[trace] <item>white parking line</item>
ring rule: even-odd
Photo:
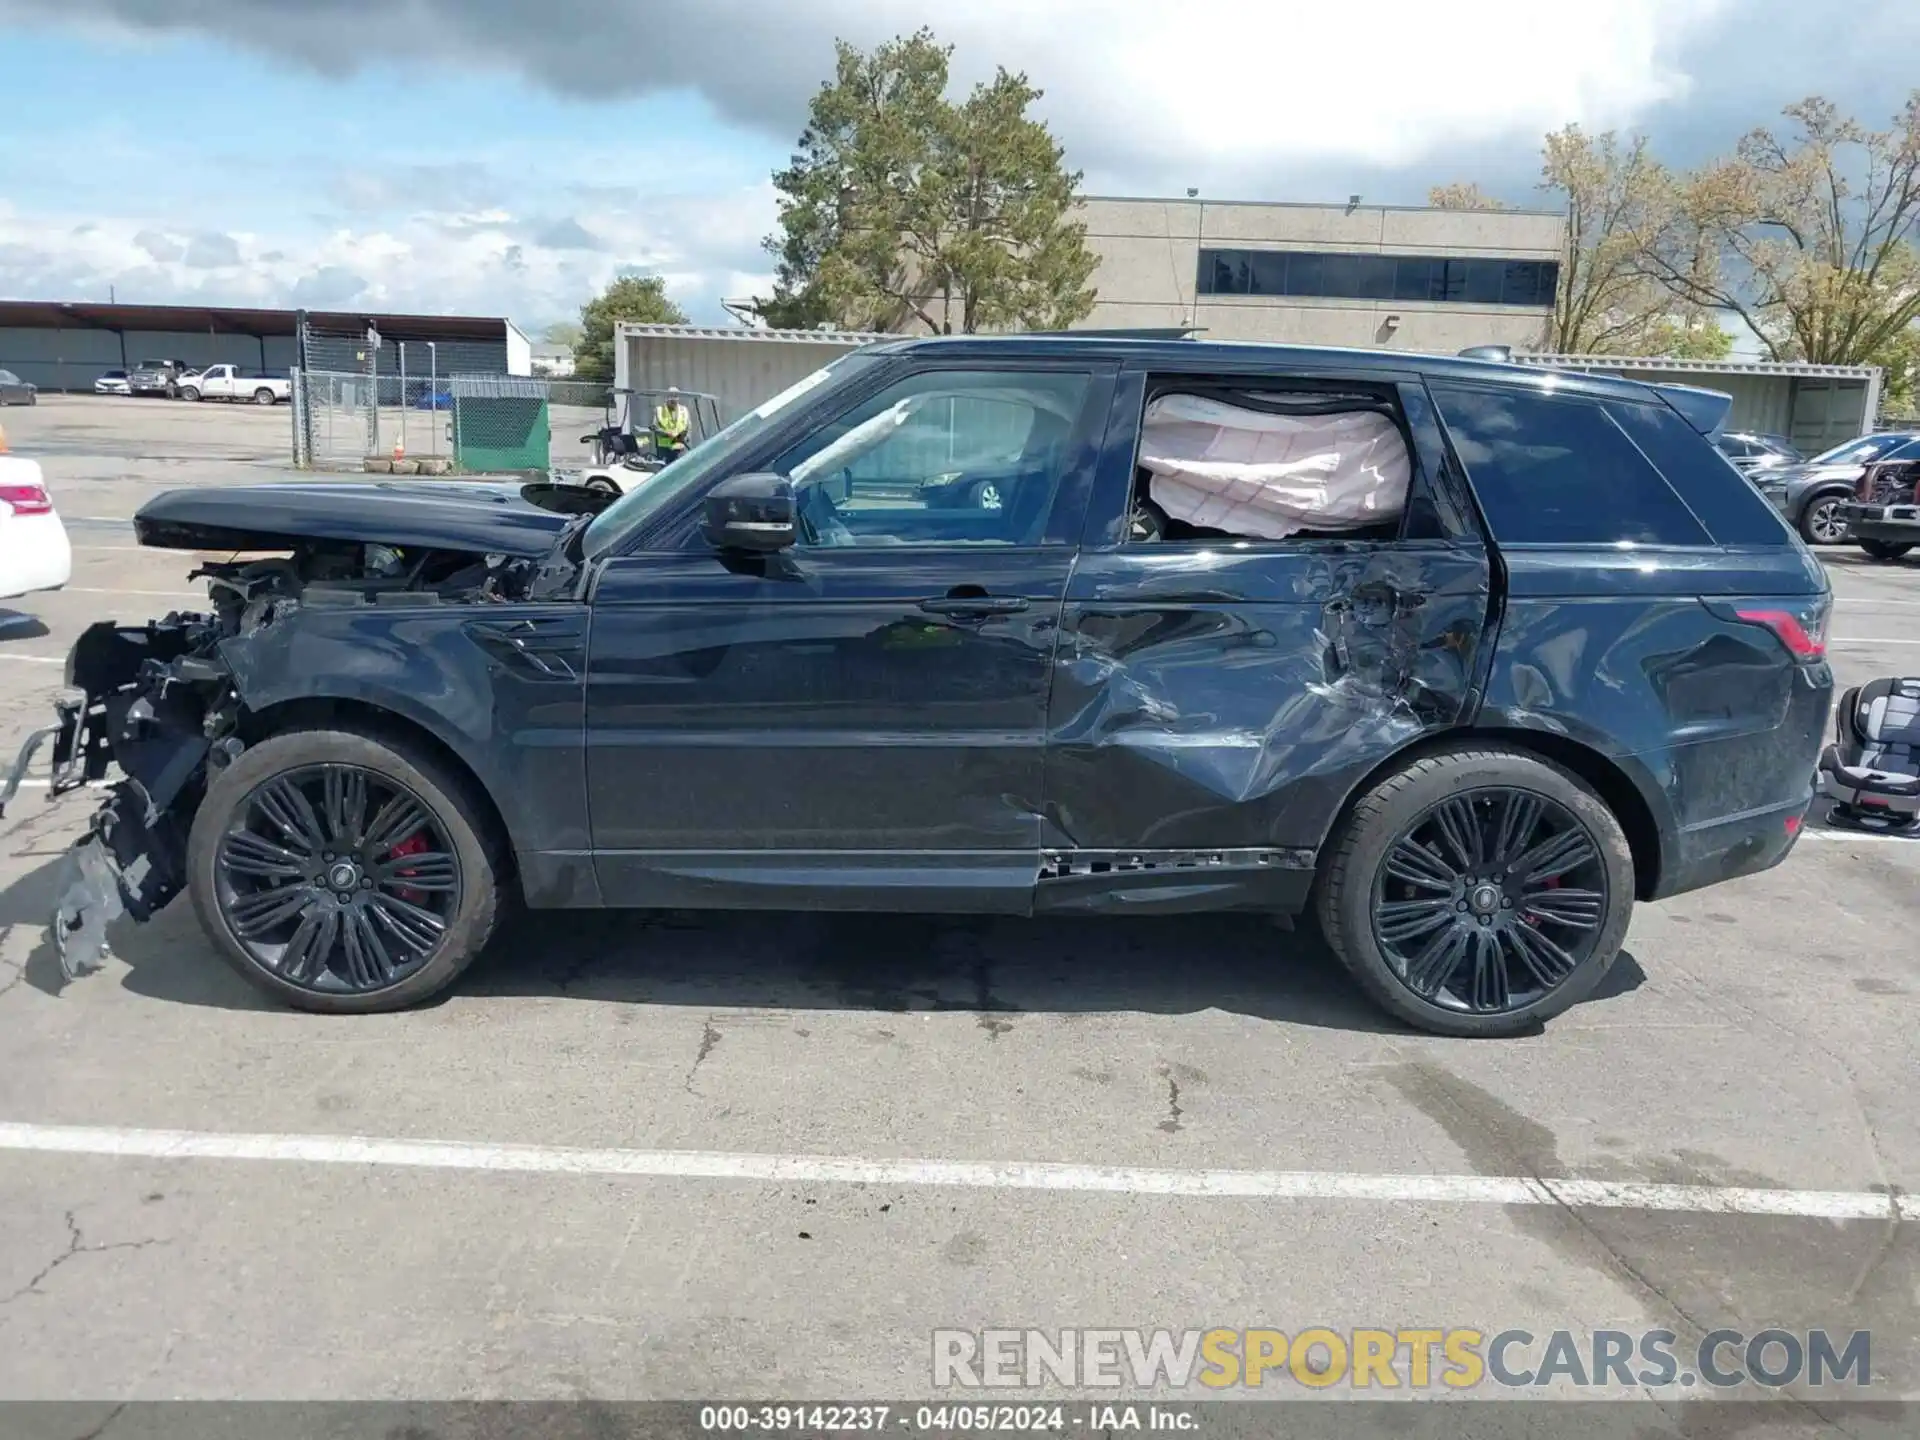
[[[1763,1215],[1836,1220],[1920,1220],[1920,1197],[1855,1191],[1816,1191],[1658,1184],[1633,1181],[1302,1171],[1187,1170],[1057,1163],[894,1159],[724,1152],[599,1149],[342,1136],[202,1132],[0,1122],[0,1150],[171,1160],[232,1160],[608,1177],[694,1179],[772,1183],[939,1186],[974,1189],[1429,1204],[1562,1206],[1731,1215]]]
[[[1836,645],[1849,646],[1888,645],[1913,645],[1920,644],[1920,638],[1896,637],[1845,637],[1843,638],[1830,638],[1828,642],[1829,647]]]
[[[51,665],[63,665],[66,657],[52,657],[21,654],[0,650],[0,661],[13,661],[23,663],[35,663]]]

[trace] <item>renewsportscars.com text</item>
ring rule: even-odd
[[[1669,1330],[1591,1332],[1420,1328],[1308,1328],[1290,1333],[1275,1329],[1139,1330],[1129,1329],[934,1331],[931,1381],[940,1389],[1103,1388],[1227,1390],[1293,1385],[1322,1389],[1343,1385],[1354,1389],[1609,1388],[1844,1386],[1861,1389],[1871,1384],[1871,1332],[1712,1331],[1693,1344]]]

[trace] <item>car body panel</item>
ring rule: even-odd
[[[135,517],[135,533],[142,545],[179,549],[269,549],[302,539],[328,539],[398,546],[423,545],[532,557],[546,554],[568,517],[526,501],[524,486],[446,481],[378,481],[295,483],[167,491],[142,507]]]
[[[0,369],[0,405],[33,405],[37,403],[37,386],[10,371]]]
[[[864,888],[948,891],[961,909],[1027,909],[1040,845],[1043,730],[1052,656],[1071,548],[987,550],[818,550],[728,564],[711,555],[625,557],[607,563],[594,588],[588,712],[588,781],[602,890],[645,904],[685,904],[698,892],[733,894],[737,903],[782,904],[794,885],[814,882],[849,898]],[[965,586],[1027,602],[1014,614],[941,615],[921,607]]]
[[[343,701],[399,717],[432,735],[471,770],[499,810],[522,866],[541,874],[541,886],[528,885],[530,902],[546,905],[598,903],[592,884],[583,776],[584,660],[589,615],[581,603],[527,605],[331,607],[307,605],[284,619],[223,642],[220,650],[242,704],[257,715],[290,704]]]
[[[29,594],[60,589],[71,579],[71,545],[56,507],[37,513],[20,513],[0,498],[0,599],[10,599]],[[33,487],[45,492],[44,476],[39,463],[24,457],[0,453],[0,487]]]

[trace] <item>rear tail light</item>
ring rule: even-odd
[[[15,515],[34,515],[51,513],[53,509],[51,498],[43,486],[36,484],[0,484],[0,505],[8,506]]]
[[[1724,618],[1745,624],[1764,627],[1771,632],[1799,663],[1811,664],[1825,659],[1831,603],[1827,596],[1788,599],[1774,598],[1710,602],[1709,607]]]

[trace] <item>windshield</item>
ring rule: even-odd
[[[1914,438],[1908,435],[1868,435],[1851,440],[1813,457],[1810,464],[1866,463],[1881,458]]]
[[[806,395],[872,361],[873,357],[855,350],[816,370],[700,443],[652,477],[643,480],[593,520],[582,540],[582,555],[589,560],[612,550],[675,500],[726,465],[759,436],[776,417]]]

